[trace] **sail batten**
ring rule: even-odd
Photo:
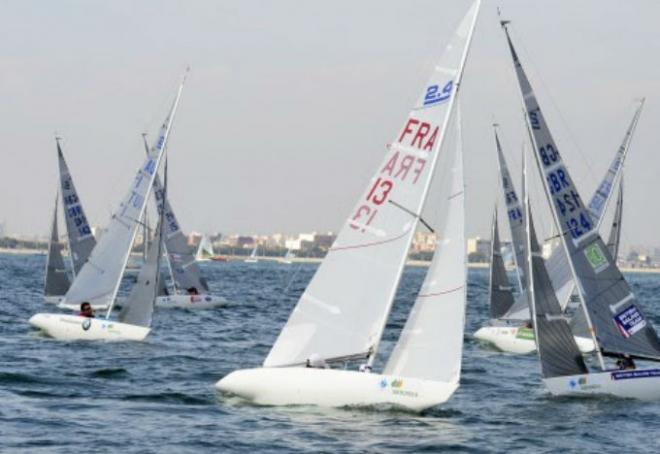
[[[333,246],[310,282],[264,362],[266,367],[304,362],[312,356],[324,358],[348,356],[365,351],[370,351],[369,363],[373,362],[387,320],[408,252],[419,218],[389,202],[391,200],[415,213],[420,213],[425,200],[460,82],[479,7],[477,0],[463,19],[425,88],[375,174],[340,230]],[[415,153],[407,153],[409,147]]]
[[[596,344],[603,351],[660,360],[660,340],[649,319],[645,316],[641,307],[600,236],[588,208],[584,205],[547,125],[530,83],[514,50],[508,31],[505,26],[506,37],[511,50],[515,69],[521,92],[529,94],[523,99],[536,148],[534,156],[558,231],[565,232],[561,237],[573,277],[576,282],[587,322],[593,331]],[[630,295],[634,295],[621,307],[616,305]]]

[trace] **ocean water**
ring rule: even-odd
[[[317,265],[300,265],[225,263],[206,263],[202,265],[214,292],[224,295],[231,303],[226,307],[211,311],[190,312],[181,310],[156,311],[152,333],[144,343],[92,343],[55,341],[36,335],[26,322],[33,313],[46,310],[41,294],[45,256],[0,256],[0,452],[93,452],[152,453],[219,452],[534,452],[660,452],[660,403],[604,398],[565,399],[551,398],[542,387],[536,355],[512,356],[491,351],[475,343],[471,335],[486,318],[487,271],[470,269],[462,386],[447,404],[419,415],[386,410],[326,409],[303,407],[264,407],[225,401],[214,392],[213,383],[234,369],[260,365]],[[381,349],[380,360],[388,356],[424,276],[425,268],[407,268]],[[660,326],[660,275],[629,274],[628,279],[656,326]]]

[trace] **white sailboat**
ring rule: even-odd
[[[227,304],[227,300],[221,296],[211,294],[208,284],[197,261],[190,248],[169,200],[166,198],[158,174],[154,179],[154,199],[159,210],[164,210],[165,225],[164,229],[165,253],[173,286],[173,293],[159,295],[156,301],[156,306],[160,308],[167,308],[192,309],[196,310],[216,308]],[[213,246],[205,234],[200,243],[200,248],[213,255]],[[145,135],[143,136],[146,154],[149,150]]]
[[[460,372],[464,317],[466,266],[464,240],[464,205],[462,163],[460,143],[455,147],[455,154],[442,149],[451,119],[459,126],[461,120],[452,115],[479,9],[477,0],[466,14],[399,134],[322,262],[261,367],[232,372],[215,385],[219,391],[265,405],[283,405],[300,404],[339,407],[383,404],[419,411],[445,402],[457,388]],[[446,204],[440,214],[443,227],[432,263],[399,340],[382,373],[370,373],[416,229],[418,225],[440,154],[454,157],[450,189],[443,194]],[[330,368],[362,360],[361,371]]]
[[[211,242],[207,235],[203,234],[201,238],[198,247],[195,257],[196,261],[206,261],[211,260],[211,258],[215,256],[215,253]]]
[[[286,264],[292,264],[293,262],[293,258],[296,256],[292,252],[290,248],[288,248],[284,256],[279,261],[279,263]]]
[[[258,263],[259,260],[257,256],[258,248],[258,244],[255,244],[255,245],[250,255],[247,259],[244,260],[245,263]]]
[[[530,271],[533,275],[530,289],[535,333],[544,383],[552,394],[568,396],[591,394],[604,394],[620,397],[644,399],[660,399],[660,368],[635,368],[633,360],[660,361],[660,340],[650,320],[646,317],[638,300],[618,268],[609,250],[602,239],[588,210],[583,204],[542,113],[532,88],[513,46],[506,22],[502,22],[513,61],[535,147],[534,156],[554,221],[557,226],[572,275],[577,287],[582,309],[595,345],[600,371],[590,371],[581,356],[550,281],[539,253],[530,219],[528,225]],[[619,359],[620,366],[617,370],[605,362],[609,359]]]
[[[149,328],[125,323],[111,321],[110,317],[122,277],[139,223],[142,217],[155,176],[162,158],[185,80],[184,76],[168,116],[162,126],[157,139],[131,185],[128,192],[113,215],[107,230],[92,252],[88,260],[83,266],[66,295],[64,304],[80,307],[81,303],[87,302],[94,306],[108,307],[105,318],[92,320],[84,316],[40,313],[33,316],[29,321],[32,326],[55,338],[70,340],[141,340],[149,333]]]

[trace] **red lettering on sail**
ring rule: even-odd
[[[399,152],[397,150],[383,168],[380,173],[386,173],[391,176],[394,169],[399,156]]]
[[[426,160],[418,158],[416,162],[417,166],[413,169],[413,174],[414,172],[415,176],[413,180],[413,184],[415,184],[420,176],[425,166],[426,162]]]
[[[417,148],[422,148],[422,141],[426,136],[428,134],[430,129],[430,125],[427,123],[421,123],[418,129],[416,134],[413,139],[411,143],[411,146],[417,146]]]
[[[439,129],[438,125],[436,127],[424,146],[422,150],[426,150],[431,151],[435,143]]]
[[[406,177],[415,159],[414,156],[407,155],[402,158],[398,172],[394,175],[394,179],[400,177],[401,180],[405,180]]]
[[[413,125],[415,125],[419,124],[419,120],[413,118],[409,118],[407,123],[399,138],[398,142],[401,143],[404,137],[409,134],[413,132]]]

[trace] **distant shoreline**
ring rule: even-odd
[[[0,248],[0,254],[13,255],[46,255],[47,250],[27,249],[20,249]],[[620,271],[624,273],[633,273],[660,274],[660,268],[637,268],[619,267]],[[319,263],[324,259],[320,258],[299,257],[295,257],[290,260],[294,263]],[[430,261],[416,260],[407,260],[406,266],[427,267],[430,265]],[[266,262],[279,262],[283,257],[275,256],[260,256],[256,259]],[[488,263],[468,263],[468,268],[473,269],[488,269]],[[230,261],[244,261],[249,256],[227,255],[222,255]]]

